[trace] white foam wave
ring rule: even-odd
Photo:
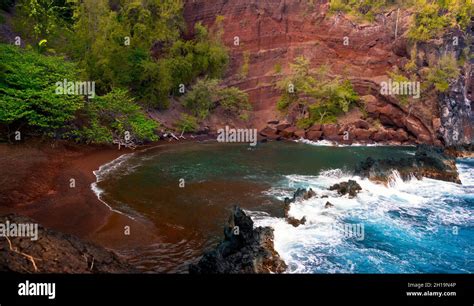
[[[469,186],[473,186],[474,188],[474,172],[471,166],[465,163],[467,162],[474,163],[474,158],[465,158],[467,159],[462,159],[457,163],[457,167],[459,172],[460,179],[463,185]]]
[[[315,146],[337,146],[337,143],[331,141],[325,140],[312,141],[304,138],[300,138],[299,140],[296,140],[296,142],[302,143]]]
[[[392,146],[394,145],[379,143],[364,143],[354,142],[351,144],[343,144],[333,141],[325,140],[321,140],[313,141],[308,139],[302,138],[299,139],[294,141],[297,142],[302,143],[314,146],[326,146],[345,147],[349,147],[351,146],[356,147],[360,146],[369,147],[373,147]],[[398,145],[396,146],[412,147],[416,147],[413,145]]]
[[[124,154],[113,160],[105,164],[100,166],[98,170],[93,171],[93,172],[96,177],[98,182],[102,181],[108,174],[118,169],[128,160],[135,154],[133,153],[127,153],[129,154]]]
[[[285,177],[286,187],[269,189],[266,193],[281,199],[292,194],[296,187],[311,188],[317,193],[316,197],[291,204],[289,215],[298,219],[305,217],[307,221],[304,225],[294,227],[281,218],[277,218],[266,215],[252,215],[257,226],[272,226],[275,231],[275,248],[289,266],[289,273],[301,273],[314,271],[314,266],[324,265],[326,272],[351,272],[351,265],[338,265],[328,253],[334,252],[343,245],[347,250],[354,247],[346,237],[332,228],[342,225],[350,218],[354,218],[365,224],[376,222],[384,224],[389,228],[401,229],[411,237],[421,240],[427,232],[436,231],[440,225],[465,225],[474,224],[474,213],[471,209],[450,203],[450,199],[457,196],[461,197],[466,196],[466,186],[453,183],[424,178],[420,180],[413,178],[407,181],[402,180],[398,172],[394,171],[387,186],[354,176],[337,169],[325,171],[316,176],[289,175]],[[338,195],[333,191],[327,190],[331,185],[350,179],[357,181],[363,190],[354,199]],[[469,182],[473,175],[470,167],[461,167],[460,172],[465,182]],[[392,254],[384,254],[385,259],[396,262]],[[335,207],[323,208],[328,201]]]
[[[125,164],[125,162],[131,158],[134,153],[127,153],[129,154],[124,154],[117,158],[105,164],[100,166],[98,170],[92,171],[96,177],[96,181],[91,184],[91,189],[97,197],[99,201],[108,207],[112,211],[118,213],[127,217],[135,221],[135,218],[125,213],[110,206],[107,202],[103,200],[103,196],[104,190],[99,187],[98,183],[106,179],[108,175],[116,171]]]

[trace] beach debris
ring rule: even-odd
[[[170,133],[170,136],[179,141],[179,139],[174,133]]]
[[[137,144],[135,138],[131,136],[129,132],[126,132],[124,137],[119,136],[115,134],[113,135],[113,139],[112,143],[118,145],[118,149],[120,150],[122,146],[123,147],[134,150],[135,148],[136,150]]]
[[[179,138],[186,139],[184,136],[185,131],[184,127],[181,134],[179,137]]]

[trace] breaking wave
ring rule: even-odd
[[[288,175],[275,187],[264,192],[281,200],[285,197],[289,197],[296,188],[311,188],[317,193],[317,197],[291,204],[289,215],[298,218],[306,217],[307,223],[295,228],[283,219],[263,214],[251,214],[257,226],[272,226],[275,231],[275,248],[289,266],[288,273],[421,273],[425,272],[438,273],[474,273],[474,248],[471,243],[474,236],[474,174],[472,170],[474,160],[462,160],[457,163],[463,185],[424,178],[420,180],[414,178],[403,182],[397,171],[393,173],[387,186],[374,183],[366,179],[350,175],[339,169],[324,171],[315,176]],[[327,190],[331,185],[351,179],[357,181],[363,189],[356,197],[338,196],[335,191]],[[364,231],[363,239],[355,239],[338,230],[348,224],[362,224]],[[324,208],[327,202],[332,203],[334,207]]]

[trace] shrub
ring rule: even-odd
[[[292,103],[292,96],[285,94],[283,94],[280,98],[277,103],[277,109],[282,112],[283,112],[288,109],[288,108]]]
[[[139,101],[161,110],[168,108],[170,97],[180,95],[179,86],[192,84],[197,77],[207,76],[212,79],[221,77],[227,66],[229,58],[225,47],[220,40],[221,31],[210,31],[200,23],[194,25],[194,37],[190,39],[183,38],[185,24],[182,15],[183,1],[167,0],[136,1],[132,0],[115,1],[98,0],[94,1],[80,1],[76,4],[74,30],[70,53],[80,64],[91,79],[98,80],[97,87],[100,94],[104,94],[116,87],[129,89]],[[217,18],[214,28],[218,28],[222,18]],[[124,45],[124,37],[129,37],[130,45]]]
[[[338,77],[332,78],[328,76],[329,67],[325,66],[320,66],[317,70],[313,71],[309,68],[309,61],[301,57],[296,59],[295,63],[291,65],[293,73],[294,74],[281,81],[277,85],[282,92],[282,95],[276,106],[280,111],[288,109],[292,105],[297,106],[300,110],[300,117],[304,117],[309,110],[311,120],[319,122],[325,118],[335,118],[339,115],[348,111],[351,105],[358,100],[358,96],[354,90],[349,80],[343,80]],[[293,86],[294,92],[288,91],[289,85]]]
[[[445,54],[438,60],[437,64],[429,69],[427,78],[430,83],[440,92],[446,92],[449,88],[450,81],[456,79],[459,75],[460,71],[456,60],[453,54]]]
[[[88,143],[110,143],[115,138],[124,138],[125,132],[129,132],[134,139],[140,142],[145,141],[153,141],[158,139],[155,132],[158,127],[157,122],[148,118],[139,106],[134,103],[132,98],[130,98],[127,91],[123,89],[116,89],[103,96],[99,96],[85,106],[86,124],[78,131],[71,134]]]
[[[449,19],[447,15],[442,14],[439,6],[435,2],[431,3],[426,0],[419,0],[417,5],[418,9],[414,17],[414,22],[410,29],[408,33],[408,37],[414,40],[419,41],[425,41],[430,39],[441,34],[449,24]]]
[[[59,95],[55,93],[56,87],[56,82],[66,79],[71,81],[78,80],[79,71],[74,63],[67,62],[60,57],[45,56],[32,51],[26,51],[10,45],[0,44],[0,124],[15,128],[24,126],[33,129],[37,132],[50,135],[65,130],[68,122],[74,119],[76,111],[80,110],[84,105],[84,97],[71,95]]]
[[[182,132],[195,132],[198,128],[199,126],[197,118],[193,116],[183,113],[180,118],[175,124],[178,130]]]
[[[199,79],[192,88],[186,95],[183,101],[183,105],[187,108],[192,111],[194,115],[202,119],[206,118],[209,114],[210,110],[214,107],[217,100],[218,82],[216,79]]]
[[[244,112],[240,114],[239,117],[242,121],[248,121],[250,118],[249,114],[246,112]]]
[[[246,78],[248,75],[249,71],[250,53],[247,51],[246,50],[243,54],[243,63],[241,67],[240,78]]]
[[[4,10],[5,11],[10,11],[13,6],[14,6],[15,2],[15,0],[4,0],[0,1],[0,9]]]
[[[471,22],[471,18],[474,14],[474,7],[470,0],[417,0],[415,6],[416,12],[414,16],[414,21],[409,31],[408,36],[415,41],[425,41],[435,37],[439,37],[451,26],[458,25],[463,29],[467,28]]]
[[[311,105],[309,108],[309,112],[311,120],[318,123],[323,124],[333,123],[337,122],[337,116],[343,113],[342,112],[337,106],[333,104],[318,105],[314,104],[316,105]]]
[[[302,118],[298,120],[296,124],[297,128],[302,129],[306,129],[312,126],[314,122],[311,118]]]
[[[350,7],[347,3],[347,1],[341,0],[331,0],[330,3],[330,11],[333,12],[348,12],[350,11]]]
[[[183,105],[187,108],[192,111],[194,115],[201,119],[206,118],[209,114],[217,105],[221,105],[224,110],[233,115],[237,115],[242,111],[251,109],[251,105],[248,101],[248,95],[235,87],[225,88],[220,88],[216,79],[199,79],[189,92],[184,96]]]
[[[274,67],[275,72],[276,74],[280,74],[282,71],[282,65],[280,63],[276,63]]]
[[[330,0],[330,12],[341,12],[350,13],[356,16],[361,17],[368,20],[373,20],[376,14],[381,12],[385,9],[397,3],[404,4],[403,1],[385,0]]]
[[[242,111],[247,111],[252,109],[251,105],[248,99],[248,94],[235,87],[231,87],[227,88],[219,89],[218,95],[220,99],[219,103],[223,108],[223,109],[227,111],[231,114],[238,114]]]

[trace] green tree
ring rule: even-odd
[[[194,115],[201,119],[205,119],[213,109],[219,105],[231,115],[238,115],[243,111],[250,110],[251,106],[248,100],[248,95],[236,87],[220,88],[218,79],[199,79],[192,88],[186,95],[183,100],[183,105],[187,108],[192,111]]]
[[[169,104],[169,98],[174,95],[180,95],[179,88],[183,85],[189,85],[199,76],[207,75],[213,79],[221,76],[228,61],[227,53],[216,33],[209,33],[207,29],[198,22],[195,26],[195,39],[185,40],[180,37],[184,29],[184,22],[182,16],[182,2],[173,0],[151,0],[145,1],[123,0],[117,8],[112,9],[107,0],[85,0],[76,8],[75,19],[75,30],[77,34],[72,52],[85,70],[88,77],[98,82],[98,92],[103,95],[116,87],[129,88],[139,101],[159,109],[166,109]]]
[[[78,69],[74,63],[67,62],[61,57],[41,55],[33,51],[22,50],[15,46],[0,44],[0,124],[9,129],[17,129],[21,127],[50,135],[64,132],[67,123],[74,119],[76,112],[84,106],[83,97],[77,96],[56,94],[56,82],[61,82],[65,79],[76,80],[78,75]]]
[[[215,107],[215,103],[218,99],[218,80],[214,79],[199,79],[194,85],[192,89],[187,94],[184,98],[183,103],[185,107],[192,111],[194,115],[202,119],[206,118],[210,114],[211,109]]]
[[[156,122],[148,118],[141,108],[129,97],[127,90],[115,89],[103,96],[97,96],[86,103],[83,96],[56,93],[57,82],[63,82],[64,78],[70,81],[79,81],[79,71],[75,63],[69,62],[60,57],[43,55],[31,50],[23,50],[15,46],[0,44],[0,126],[9,133],[20,129],[29,133],[75,139],[79,141],[98,143],[110,143],[114,137],[122,137],[127,130],[138,141],[157,140],[155,130],[158,126]]]
[[[415,10],[414,21],[410,28],[408,35],[410,38],[416,41],[426,41],[435,37],[439,37],[448,29],[454,26],[459,25],[462,29],[466,29],[471,22],[471,19],[474,14],[474,6],[470,0],[416,0],[414,7]]]
[[[351,104],[356,102],[358,98],[349,80],[343,80],[339,77],[328,77],[329,67],[324,65],[315,70],[311,70],[309,61],[303,57],[297,57],[291,67],[293,74],[279,82],[276,86],[281,90],[282,94],[277,106],[280,111],[285,111],[294,105],[299,112],[299,119],[309,118],[312,122],[317,121],[321,122],[328,118],[335,119],[337,115],[348,111]],[[301,125],[308,125],[308,120],[301,121]]]
[[[457,62],[453,54],[446,54],[441,56],[438,61],[434,66],[429,68],[427,79],[435,88],[438,92],[446,92],[449,88],[450,82],[454,80],[459,76],[460,70],[458,66]]]
[[[178,131],[186,133],[187,132],[195,132],[198,128],[199,127],[198,120],[196,117],[183,113],[180,117],[176,124]]]
[[[56,49],[64,50],[68,40],[71,36],[72,32],[74,5],[71,1],[65,0],[18,0],[15,7],[14,22],[15,31],[19,33],[23,40],[36,46],[40,40],[45,39],[50,42],[48,51],[54,53]]]
[[[236,87],[230,87],[228,88],[224,88],[218,91],[219,101],[219,105],[230,114],[238,114],[244,111],[250,111],[252,108],[249,102],[248,98],[248,94],[244,92]]]
[[[116,89],[103,96],[99,96],[90,102],[86,104],[83,113],[88,122],[84,124],[76,131],[71,132],[71,136],[76,137],[81,141],[92,143],[111,143],[114,139],[119,138],[123,140],[127,131],[138,142],[157,140],[156,130],[158,127],[158,123],[150,119],[144,114],[142,110],[129,96],[127,90],[121,89]]]

